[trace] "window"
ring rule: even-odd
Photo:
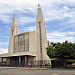
[[[13,28],[12,30],[12,37],[13,35]]]
[[[27,52],[29,51],[29,34],[27,34],[29,33],[25,34],[25,46],[24,51]]]
[[[23,50],[23,35],[20,35],[19,38],[19,51],[22,52]]]
[[[14,43],[14,52],[16,52],[18,47],[18,38],[19,37],[15,36],[14,41],[15,45]]]
[[[41,36],[42,38],[41,33],[41,22],[39,22],[39,27],[40,39],[40,50],[42,53],[42,39]]]
[[[25,52],[29,51],[29,39],[25,39]]]

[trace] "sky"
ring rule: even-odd
[[[37,9],[37,5],[40,4],[43,12],[46,23],[46,25],[47,39],[51,42],[65,42],[63,41],[68,40],[70,42],[75,42],[75,0],[0,0],[0,54],[3,53],[7,53],[8,51],[9,37],[10,33],[10,29],[12,21],[13,15],[15,14],[17,19],[19,31],[19,33],[23,32],[32,31],[36,30],[36,23]]]

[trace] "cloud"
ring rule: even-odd
[[[60,7],[56,9],[51,8],[51,9],[46,11],[45,14],[47,20],[48,18],[48,21],[57,20],[62,20],[66,18],[69,18],[69,20],[74,20],[75,19],[74,15],[75,17],[75,12],[74,14],[75,10],[74,8],[72,9],[67,6],[63,6],[63,7],[60,8]],[[68,22],[69,24],[69,21]],[[70,21],[70,23],[71,23],[71,22]]]
[[[26,20],[26,18],[28,19],[28,18],[31,18],[31,17],[26,17],[27,15],[24,15],[24,17],[21,17],[21,15],[18,14],[25,14],[25,13],[29,13],[29,14],[31,13],[33,14],[36,15],[36,9],[37,9],[37,6],[39,2],[41,4],[42,7],[44,12],[44,15],[46,17],[47,21],[50,21],[55,19],[63,19],[63,18],[70,17],[74,16],[74,14],[71,13],[74,12],[74,8],[73,9],[70,9],[70,7],[69,7],[71,5],[71,6],[75,6],[75,5],[73,5],[75,3],[75,1],[72,0],[67,0],[65,1],[65,0],[62,1],[62,0],[54,0],[52,1],[52,0],[46,0],[45,2],[44,0],[30,0],[29,2],[28,0],[24,0],[22,1],[22,0],[17,0],[15,1],[15,0],[10,1],[10,0],[5,0],[4,2],[3,0],[0,0],[0,13],[2,16],[5,16],[5,18],[0,18],[0,20],[2,20],[5,23],[6,22],[6,23],[9,22],[9,19],[12,19],[8,16],[9,14],[12,15],[13,13],[16,13],[18,17],[19,16],[19,22],[25,23],[25,21],[20,21],[20,17],[22,20],[23,18],[26,20],[26,22],[32,22],[32,21],[30,21],[30,19],[29,19],[29,21],[28,20]],[[6,19],[6,16],[8,16],[8,18]],[[69,9],[71,12],[69,12]],[[24,18],[25,16],[26,18]],[[63,12],[63,11],[65,11]],[[72,19],[72,18],[71,19]]]
[[[27,32],[28,31],[35,31],[36,30],[36,26],[31,26],[29,27],[25,27],[24,26],[23,31]]]
[[[62,42],[66,40],[68,40],[72,42],[74,42],[75,40],[75,32],[70,30],[67,32],[66,28],[67,29],[70,28],[70,29],[75,28],[75,1],[73,0],[29,0],[31,1],[27,0],[3,0],[5,1],[1,0],[0,1],[0,21],[4,23],[9,24],[4,27],[9,29],[10,27],[9,23],[10,25],[14,12],[16,15],[16,17],[18,21],[19,27],[24,27],[21,29],[19,29],[21,33],[22,29],[24,31],[32,31],[36,30],[36,26],[31,26],[35,23],[33,22],[36,22],[37,8],[38,3],[40,3],[43,11],[44,16],[46,20],[46,24],[48,22],[53,22],[53,24],[56,19],[55,25],[56,25],[57,26],[55,27],[59,27],[61,30],[58,29],[58,31],[55,30],[58,28],[54,29],[53,28],[53,33],[51,30],[50,34],[48,29],[47,28],[48,34],[48,39],[52,42]],[[8,50],[4,48],[0,48],[1,52],[3,52],[4,50],[4,52]],[[0,42],[0,45],[8,45],[8,43]],[[1,30],[0,32],[3,32],[7,30],[3,29],[3,31]],[[6,35],[5,33],[0,33],[4,35],[3,36],[7,36]],[[66,31],[63,31],[64,28]],[[61,21],[61,22],[58,21],[62,20]],[[59,32],[62,31],[64,32]],[[29,26],[28,24],[29,22]],[[56,24],[59,23],[57,24],[59,25],[57,25]],[[0,36],[2,37],[2,35]],[[2,40],[4,40],[3,38]],[[48,25],[49,27],[49,24]],[[8,34],[8,31],[7,32]]]
[[[70,8],[66,6],[62,7],[66,10],[70,10]]]
[[[34,13],[35,11],[35,9],[37,5],[38,1],[39,0],[33,0],[27,1],[29,0],[22,0],[24,1],[20,0],[16,0],[15,2],[15,0],[9,1],[11,0],[6,0],[4,1],[0,0],[0,20],[4,23],[11,22],[8,20],[12,18],[11,17],[10,15],[14,15],[12,14],[16,13],[16,15],[18,14],[22,14],[25,13],[23,14],[28,13],[36,14]],[[20,16],[22,15],[18,15],[18,17],[22,18]],[[23,20],[22,22],[24,22]],[[27,22],[29,22],[28,20]],[[26,15],[25,16],[26,18]],[[26,19],[25,18],[25,20],[26,20]],[[30,22],[31,22],[31,21],[30,20]]]
[[[8,45],[8,42],[0,42],[0,45]]]
[[[8,49],[2,48],[0,48],[0,54],[4,53],[8,53]]]
[[[75,35],[75,32],[61,32],[55,31],[50,33],[49,34],[48,32],[47,37],[50,42],[62,42],[67,40],[71,42],[74,42],[75,41],[75,37],[71,35]]]
[[[37,5],[38,1],[39,0],[29,0],[31,1],[25,0],[18,0],[14,1],[16,0],[9,1],[11,0],[6,0],[4,1],[0,0],[0,5],[1,11],[0,9],[1,13],[5,13],[5,14],[8,13],[19,12],[17,13],[21,12],[25,12],[25,8],[26,9],[32,10],[35,5]],[[5,12],[5,11],[6,11],[7,12]]]
[[[30,22],[35,22],[37,20],[35,18],[29,17],[20,17],[19,19],[18,17],[19,24],[22,25],[23,25]]]
[[[0,21],[2,21],[4,23],[9,23],[10,18],[9,15],[4,15],[0,14]]]

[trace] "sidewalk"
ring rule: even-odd
[[[9,69],[21,69],[32,70],[48,70],[50,68],[34,68],[22,67],[4,67],[0,66],[0,68]]]

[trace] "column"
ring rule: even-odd
[[[14,41],[13,50],[14,48],[13,53],[15,53],[15,38],[14,36]]]
[[[27,64],[27,56],[25,56],[25,67]]]
[[[2,59],[1,65],[3,65],[3,56]]]
[[[19,56],[19,67],[21,64],[21,56]]]
[[[8,67],[10,64],[10,58],[7,58],[6,60],[7,62]]]
[[[16,37],[18,37],[17,40],[17,51],[20,52],[19,49],[19,36]]]
[[[2,58],[2,63],[3,61],[3,56]]]
[[[23,36],[23,51],[25,51],[25,33]]]

